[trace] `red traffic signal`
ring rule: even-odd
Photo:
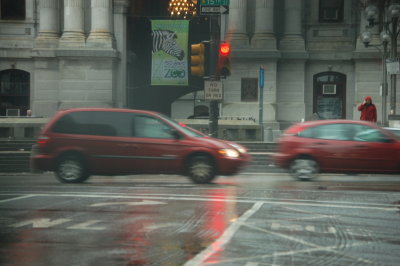
[[[220,55],[225,56],[229,55],[230,53],[231,48],[229,43],[228,43],[222,42],[224,43],[220,43],[219,50]]]
[[[229,43],[223,42],[222,41],[219,45],[219,51],[217,68],[217,72],[219,76],[225,77],[230,75],[231,74],[230,57],[231,48]]]

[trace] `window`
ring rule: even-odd
[[[321,139],[334,140],[353,140],[357,130],[357,129],[354,127],[358,125],[346,124],[342,124],[338,123],[340,124],[333,124],[317,126],[303,131],[298,134],[299,136],[304,137]]]
[[[355,137],[355,140],[359,141],[372,142],[388,142],[391,140],[388,138],[378,130],[376,129],[368,128],[370,129],[359,132]]]
[[[344,7],[343,0],[320,0],[319,5],[319,21],[322,22],[342,22],[343,20],[343,11]]]
[[[323,94],[328,94],[335,95],[336,93],[336,85],[334,84],[323,84]]]
[[[25,18],[25,0],[2,0],[0,1],[1,19],[8,20],[24,20]]]
[[[155,118],[147,116],[137,116],[136,118],[135,116],[134,129],[134,137],[149,138],[171,139],[174,137],[171,133],[171,128],[159,120]]]
[[[257,101],[258,99],[258,79],[256,78],[242,78],[241,83],[241,100],[244,101]]]
[[[101,136],[117,136],[128,137],[132,136],[132,122],[133,115],[129,113],[117,112],[108,112],[86,111],[76,112],[65,115],[54,125],[53,130],[54,132],[68,134],[96,135]]]

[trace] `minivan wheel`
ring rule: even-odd
[[[215,166],[211,158],[207,156],[196,156],[190,159],[188,165],[188,174],[194,183],[201,184],[210,183],[215,177]]]
[[[308,181],[313,179],[317,177],[319,170],[319,169],[318,165],[316,161],[310,158],[302,157],[300,157],[293,160],[290,166],[290,172],[292,176],[302,181]]]
[[[56,175],[59,180],[64,183],[79,183],[83,182],[88,179],[89,175],[85,166],[83,162],[82,163],[82,159],[77,156],[65,156],[60,159],[58,163],[56,171]]]

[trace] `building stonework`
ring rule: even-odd
[[[220,105],[220,115],[226,117],[249,117],[258,123],[259,109],[259,99],[242,100],[243,78],[258,79],[260,66],[265,68],[265,80],[263,104],[263,124],[273,129],[275,135],[292,123],[303,120],[310,120],[321,114],[329,118],[359,119],[358,104],[367,95],[371,95],[378,110],[378,120],[381,119],[381,103],[380,89],[382,68],[381,55],[377,49],[364,47],[359,37],[367,24],[363,11],[366,1],[344,0],[333,17],[326,15],[320,0],[231,0],[229,14],[221,16],[223,39],[232,44],[231,65],[231,76],[223,80],[224,86],[224,98]],[[36,116],[50,117],[59,109],[75,107],[130,107],[127,98],[130,79],[127,67],[130,48],[126,44],[130,33],[127,29],[128,9],[136,0],[63,0],[35,0],[25,2],[25,20],[0,19],[0,71],[19,70],[29,74],[29,108]],[[202,92],[184,95],[171,105],[172,118],[186,118],[193,114],[195,104],[208,105],[202,98]],[[379,31],[376,26],[373,30],[374,43],[379,39]],[[333,89],[336,95],[331,92],[325,94],[325,88]]]

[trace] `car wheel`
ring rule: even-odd
[[[307,181],[313,179],[318,175],[319,169],[318,165],[316,161],[310,158],[302,157],[300,157],[293,160],[290,166],[290,173],[296,178],[303,181]]]
[[[84,163],[83,163],[82,159],[77,156],[65,156],[60,159],[58,163],[56,171],[56,175],[59,180],[64,183],[80,183],[86,181],[89,176],[89,175],[86,168]]]
[[[201,184],[210,183],[215,177],[215,166],[211,158],[207,156],[195,156],[189,160],[188,169],[188,174],[194,183]]]

